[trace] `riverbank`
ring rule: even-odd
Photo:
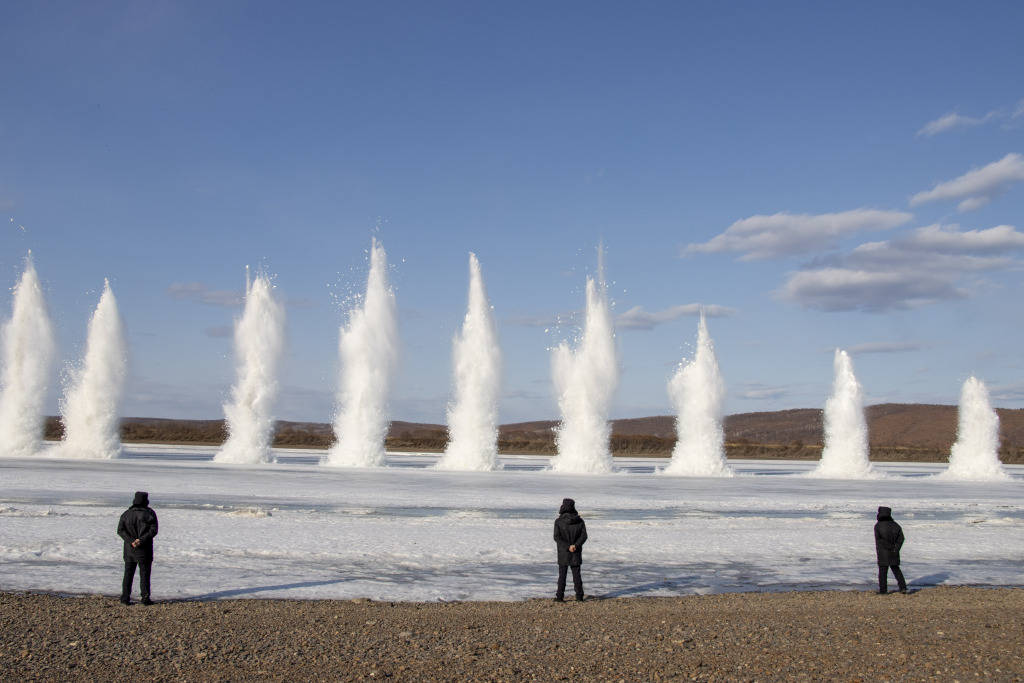
[[[1024,632],[1018,626],[1024,610],[1024,590],[938,587],[906,595],[848,591],[725,594],[663,598],[624,598],[559,604],[546,599],[511,602],[408,603],[349,601],[234,600],[122,606],[113,597],[0,593],[4,627],[0,635],[0,670],[8,680],[447,680],[786,680],[791,679],[1024,680]]]

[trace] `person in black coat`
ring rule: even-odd
[[[554,540],[556,544],[559,570],[555,601],[563,602],[567,575],[567,571],[571,566],[574,588],[577,601],[584,601],[583,583],[581,578],[582,548],[587,539],[587,534],[585,522],[576,511],[574,499],[564,498],[559,511],[559,515],[554,524]]]
[[[141,601],[142,605],[151,605],[150,594],[150,576],[153,559],[153,538],[158,534],[158,520],[155,511],[149,507],[148,493],[143,491],[135,492],[132,506],[121,515],[116,532],[124,541],[123,557],[125,565],[120,602],[126,605],[130,604],[130,598],[136,567],[139,567]]]
[[[900,568],[900,550],[904,542],[904,535],[899,524],[894,521],[889,507],[879,506],[877,514],[877,521],[874,527],[874,532],[877,560],[879,571],[879,595],[888,593],[887,586],[888,571],[891,569],[898,583],[899,593],[906,593],[907,589],[906,583]]]

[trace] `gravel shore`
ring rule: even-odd
[[[746,593],[668,598],[598,599],[560,604],[547,599],[508,603],[394,603],[365,601],[283,601],[245,600],[122,606],[113,597],[71,597],[17,593],[0,594],[0,674],[4,680],[418,680],[793,680],[1024,680],[1024,590],[939,587],[906,595],[859,592]]]

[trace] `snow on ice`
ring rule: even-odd
[[[115,533],[118,516],[137,490],[147,490],[160,519],[152,589],[156,599],[281,598],[369,598],[383,600],[514,600],[552,595],[557,572],[551,527],[562,497],[574,497],[588,527],[583,576],[587,593],[606,597],[803,589],[873,589],[876,576],[872,531],[877,505],[890,505],[907,536],[902,565],[911,587],[944,584],[1024,586],[1024,466],[1005,466],[1009,479],[995,482],[950,481],[934,477],[946,465],[915,463],[874,464],[881,478],[861,480],[818,479],[805,476],[815,462],[731,461],[737,476],[729,478],[669,477],[655,475],[666,459],[616,458],[614,474],[585,475],[550,472],[548,458],[539,456],[501,457],[496,472],[452,472],[433,469],[439,455],[387,454],[386,467],[342,469],[320,466],[323,451],[275,450],[276,463],[239,466],[211,462],[216,448],[129,445],[117,460],[69,460],[46,456],[0,459],[0,589],[117,594],[121,580],[121,541]]]

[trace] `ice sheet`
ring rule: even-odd
[[[1024,586],[1024,467],[1010,465],[1011,481],[996,483],[949,482],[931,478],[946,466],[912,463],[875,465],[886,477],[862,482],[803,477],[815,462],[731,461],[738,475],[731,478],[684,478],[658,475],[666,459],[616,458],[616,474],[574,475],[543,471],[549,459],[538,456],[501,457],[502,472],[461,473],[431,470],[436,454],[389,454],[384,469],[336,469],[319,465],[323,451],[276,450],[277,464],[236,466],[212,463],[214,448],[131,445],[121,459],[110,461],[61,460],[47,457],[0,459],[0,589],[117,594],[121,578],[121,541],[115,534],[117,519],[136,489],[147,490],[161,520],[153,576],[153,598],[370,598],[382,600],[514,600],[553,594],[556,572],[552,525],[561,498],[573,497],[588,526],[583,573],[587,593],[606,596],[651,595],[807,588],[870,589],[876,577],[872,533],[876,506],[891,505],[907,536],[902,565],[911,585],[958,584]]]

